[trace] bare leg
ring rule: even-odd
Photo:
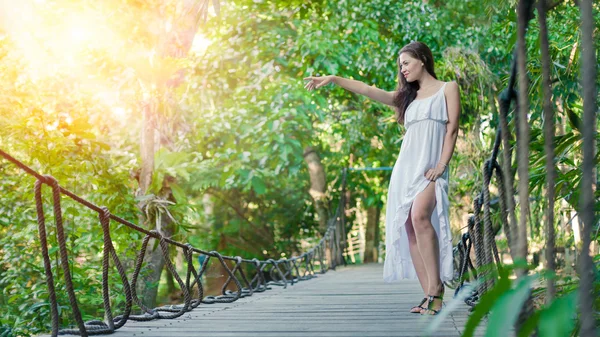
[[[443,294],[443,285],[440,278],[439,243],[437,235],[431,221],[431,215],[436,206],[435,193],[435,187],[434,183],[430,183],[415,199],[412,209],[412,222],[415,233],[418,248],[424,263],[428,278],[428,285],[427,294],[437,296]],[[431,308],[437,310],[441,309],[442,304],[441,300],[436,299]]]
[[[407,234],[409,244],[409,248],[412,261],[419,281],[424,293],[424,297],[427,297],[429,289],[429,282],[427,272],[425,268],[425,264],[421,255],[418,248],[415,233],[412,222],[411,216],[411,212],[409,212],[409,216],[405,226]],[[413,307],[410,312],[417,313],[421,312],[421,309]]]

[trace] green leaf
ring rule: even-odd
[[[507,291],[501,295],[492,307],[485,336],[488,337],[502,337],[510,335],[510,331],[511,331],[524,303],[530,294],[532,281],[537,277],[533,276],[525,276],[520,281],[515,288]]]
[[[41,302],[33,305],[27,310],[27,313],[31,313],[44,306],[49,306],[49,303],[45,302]]]
[[[266,191],[266,185],[265,185],[263,180],[260,178],[256,176],[253,176],[252,179],[252,186],[255,191],[258,195],[264,194]]]
[[[504,293],[510,289],[511,285],[511,281],[508,277],[508,275],[502,275],[497,281],[492,289],[482,295],[480,301],[473,312],[469,317],[464,329],[463,337],[472,337],[476,328],[481,321],[488,313],[496,302]]]
[[[539,321],[540,315],[540,311],[535,311],[525,322],[518,333],[518,337],[530,337],[536,328]]]
[[[102,150],[103,150],[107,151],[111,149],[111,146],[108,144],[107,143],[95,140],[91,140],[90,143],[94,144],[100,148]]]
[[[52,247],[48,250],[48,254],[51,255],[55,253],[59,250],[59,247],[57,246],[53,247]]]
[[[64,211],[64,215],[79,216],[80,214],[80,213],[77,208],[70,206],[69,207],[65,207]]]
[[[578,291],[573,291],[567,295],[555,299],[548,308],[541,312],[539,322],[539,337],[567,337],[571,335],[576,323],[577,312],[576,308]]]
[[[163,172],[159,171],[155,171],[153,175],[151,186],[150,185],[149,190],[153,192],[154,194],[158,194],[162,187],[165,176]]]
[[[187,196],[184,190],[177,184],[172,184],[170,186],[173,196],[177,202],[177,204],[183,204],[187,203]]]

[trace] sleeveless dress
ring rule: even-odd
[[[410,254],[406,230],[405,226],[414,200],[430,183],[424,176],[427,170],[435,168],[438,163],[442,152],[448,116],[444,90],[446,83],[444,83],[439,91],[432,96],[423,99],[415,100],[408,106],[405,115],[405,125],[406,131],[397,160],[394,166],[389,186],[386,216],[386,254],[384,266],[384,282],[392,282],[404,279],[416,279],[417,275]],[[448,214],[448,176],[447,171],[434,182],[436,205],[431,217],[431,221],[438,237],[440,253],[440,276],[442,281],[451,280],[453,275],[452,251],[451,236]]]

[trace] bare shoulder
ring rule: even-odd
[[[457,82],[453,81],[447,83],[445,89],[444,87],[444,92],[446,97],[446,101],[448,110],[448,114],[450,119],[456,121],[460,113],[461,108],[459,86]]]
[[[459,91],[459,87],[457,82],[455,81],[449,81],[451,82],[446,82],[446,87],[444,88],[444,92],[447,94],[451,94],[458,93]]]

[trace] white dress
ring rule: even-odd
[[[405,114],[405,125],[406,131],[397,160],[394,166],[388,192],[386,219],[386,254],[383,277],[385,282],[391,282],[403,279],[416,279],[417,275],[411,259],[405,225],[413,202],[418,194],[424,190],[430,182],[424,175],[428,169],[435,168],[439,161],[442,151],[448,118],[444,89],[445,83],[438,92],[432,96],[422,99],[413,101],[408,107]],[[447,171],[435,181],[435,191],[436,205],[431,217],[431,221],[438,237],[440,253],[440,275],[443,282],[452,279],[453,272],[451,235],[448,214],[448,176]]]

